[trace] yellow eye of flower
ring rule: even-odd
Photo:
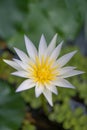
[[[57,69],[58,67],[57,66],[53,66],[54,61],[52,60],[49,59],[51,58],[46,58],[45,60],[43,56],[40,61],[38,57],[36,57],[36,61],[34,65],[34,63],[31,65],[32,69],[31,73],[30,73],[32,78],[34,79],[34,82],[39,82],[37,83],[45,85],[45,82],[47,84],[48,83],[49,85],[50,81],[54,81],[52,80],[56,79],[57,73],[58,75]]]
[[[62,41],[59,45],[56,46],[57,33],[53,38],[48,46],[47,45],[44,35],[42,35],[40,41],[38,49],[38,52],[37,50],[33,43],[31,42],[32,41],[25,36],[24,35],[25,41],[25,43],[28,55],[27,55],[22,51],[16,48],[14,48],[16,52],[20,59],[21,60],[15,59],[13,59],[13,61],[8,60],[4,60],[4,62],[5,62],[17,70],[18,71],[11,73],[14,75],[22,77],[27,78],[17,89],[16,92],[18,92],[29,89],[33,87],[35,87],[35,91],[36,97],[38,97],[42,94],[43,94],[51,106],[53,105],[52,100],[52,92],[55,94],[57,94],[57,90],[56,86],[64,87],[69,88],[74,88],[74,86],[67,81],[66,78],[69,77],[80,74],[85,73],[82,71],[75,70],[76,67],[69,66],[67,67],[63,67],[74,55],[77,52],[75,51],[71,52],[59,58],[58,57],[60,53],[62,45]]]

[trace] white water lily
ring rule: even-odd
[[[76,52],[76,51],[71,52],[59,58],[58,58],[60,53],[63,42],[56,46],[57,33],[53,38],[48,46],[47,45],[44,35],[42,35],[40,41],[38,49],[38,52],[37,50],[33,43],[32,43],[30,39],[27,38],[27,36],[24,36],[25,42],[26,47],[28,55],[27,55],[22,51],[16,48],[14,48],[14,49],[19,57],[20,59],[21,60],[15,59],[12,60],[14,61],[8,60],[4,60],[4,62],[5,62],[17,70],[17,71],[12,73],[12,75],[14,75],[22,77],[27,78],[17,89],[16,92],[24,91],[33,87],[35,87],[35,91],[36,97],[39,97],[43,92],[43,94],[51,106],[53,105],[52,100],[52,91],[54,94],[58,94],[56,86],[70,88],[74,88],[74,86],[65,79],[67,78],[76,75],[84,73],[85,72],[81,71],[75,70],[76,67],[69,66],[65,67],[64,67],[67,62],[73,57]]]

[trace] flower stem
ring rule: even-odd
[[[41,95],[42,106],[44,111],[47,116],[49,112],[48,113],[47,105],[46,101],[43,95]]]

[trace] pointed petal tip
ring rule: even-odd
[[[22,91],[17,88],[15,92],[19,92]]]
[[[19,92],[19,91],[18,87],[15,91],[15,92]]]
[[[59,44],[60,47],[62,47],[62,46],[64,42],[65,41],[61,41]]]
[[[77,71],[77,75],[85,73],[84,71],[76,70],[74,71]]]
[[[27,37],[24,33],[24,38],[28,38]]]
[[[43,89],[41,88],[45,86],[36,86],[35,89],[35,93],[36,97],[39,97],[41,94],[43,90]]]
[[[41,37],[44,37],[44,34],[42,33]]]
[[[26,37],[26,34],[24,34],[24,37]]]
[[[3,63],[4,62],[8,64],[9,60],[3,59]]]
[[[68,54],[72,56],[72,57],[79,51],[77,50],[73,51],[72,51],[66,54]]]
[[[8,62],[10,60],[4,59],[3,60],[4,62]]]
[[[71,85],[73,86],[70,86],[71,89],[76,89],[75,86]]]
[[[9,73],[12,75],[14,75],[14,72],[11,72],[13,73]]]
[[[87,73],[85,71],[81,71],[83,73]]]
[[[66,54],[68,54],[75,55],[78,51],[79,50],[74,50],[76,51],[72,51]]]
[[[18,49],[19,48],[13,47],[15,51],[16,53]]]
[[[62,44],[64,43],[64,40],[63,40],[59,43]]]
[[[16,73],[17,72],[13,72],[9,74],[12,74],[10,75],[17,76]]]
[[[24,33],[24,41],[26,41],[27,37]]]
[[[51,102],[49,103],[52,108],[53,106],[53,102]]]
[[[42,34],[40,39],[40,43],[42,41],[46,41],[44,34]]]
[[[3,59],[4,62],[8,64],[8,63],[10,60]]]
[[[20,50],[21,52],[21,50],[15,47],[13,47],[15,51],[17,54],[17,56]]]
[[[57,90],[55,94],[58,95],[58,91]]]
[[[27,37],[28,36],[24,34],[24,39],[26,44],[27,40],[31,40]]]
[[[57,33],[53,36],[52,41],[55,41],[56,42],[58,35]]]
[[[4,62],[6,62],[6,59],[3,59]]]
[[[27,89],[22,89],[18,87],[15,92],[21,92],[26,90]]]
[[[58,35],[56,32],[54,36],[57,37]]]
[[[57,40],[58,34],[56,33],[53,38],[56,40]]]
[[[81,71],[78,70],[79,74],[83,74],[87,72]]]
[[[74,54],[78,52],[78,50],[76,50],[71,53],[75,53]]]

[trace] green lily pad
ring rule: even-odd
[[[12,89],[11,91],[11,87],[13,86],[11,86],[7,83],[3,81],[0,81],[0,130],[18,130],[19,127],[20,129],[22,122],[22,121],[24,117],[24,104],[22,99],[19,94],[14,93]]]

